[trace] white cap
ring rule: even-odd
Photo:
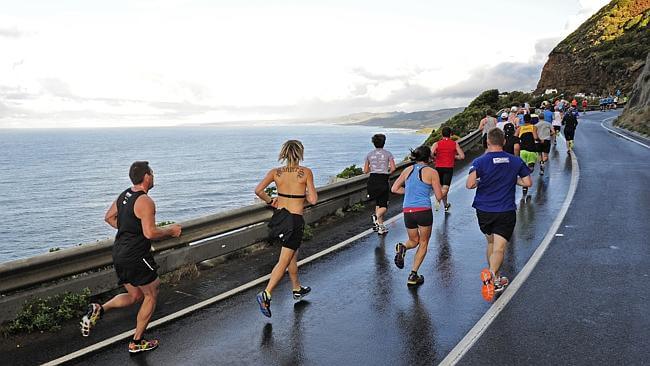
[[[512,112],[517,112],[518,108],[516,106],[512,106],[511,109]]]

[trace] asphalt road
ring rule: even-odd
[[[257,286],[183,318],[151,330],[149,336],[160,338],[161,346],[156,351],[131,357],[127,352],[126,342],[120,342],[87,357],[77,360],[78,364],[108,365],[123,364],[187,365],[196,364],[348,365],[353,364],[408,365],[433,364],[441,361],[491,305],[481,298],[479,273],[485,266],[485,244],[471,205],[474,193],[464,188],[465,169],[458,172],[453,182],[462,182],[450,195],[452,213],[435,212],[433,233],[428,255],[419,272],[425,276],[425,283],[416,290],[408,289],[406,282],[414,252],[408,251],[405,269],[399,270],[393,264],[395,243],[407,239],[401,218],[389,226],[390,232],[384,239],[372,234],[358,240],[341,250],[301,267],[300,271],[303,284],[312,287],[313,291],[305,300],[295,303],[291,298],[288,278],[273,292],[272,319],[264,318],[259,312],[254,296],[263,286]],[[534,174],[531,201],[519,202],[518,220],[514,238],[507,251],[504,272],[514,276],[525,263],[547,232],[565,198],[570,181],[571,163],[561,141],[551,155],[551,162],[544,178]]]
[[[580,178],[576,194],[559,232],[565,236],[555,238],[531,275],[514,298],[461,361],[460,365],[646,365],[650,364],[650,196],[650,149],[616,136],[601,127],[601,120],[616,116],[618,112],[592,112],[581,118],[577,131],[575,152],[579,160]]]

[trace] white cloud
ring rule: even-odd
[[[117,1],[100,5],[82,2],[71,8],[25,0],[4,9],[0,24],[16,25],[0,29],[0,126],[86,125],[165,124],[283,118],[323,117],[366,111],[404,110],[408,111],[460,106],[486,88],[531,88],[550,49],[562,34],[564,24],[576,14],[561,12],[547,20],[544,27],[522,27],[520,22],[495,23],[503,9],[478,1],[438,4],[419,2],[393,3],[333,0],[324,5],[280,1],[250,5],[241,2],[153,1]],[[510,0],[504,5],[520,15],[536,9],[537,3]],[[575,11],[584,11],[598,2],[582,1]],[[549,8],[563,6],[563,0],[550,0]]]

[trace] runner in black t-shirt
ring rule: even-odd
[[[133,186],[122,192],[106,213],[105,221],[114,228],[118,229],[112,250],[114,267],[120,284],[124,286],[127,292],[116,296],[104,304],[93,303],[89,304],[87,314],[81,319],[82,336],[88,336],[91,329],[107,310],[126,307],[142,301],[137,317],[136,329],[133,338],[127,347],[131,354],[155,349],[159,343],[156,339],[144,340],[143,335],[155,309],[160,281],[157,274],[157,266],[151,253],[151,240],[181,236],[181,226],[176,224],[161,228],[156,226],[154,201],[146,194],[154,185],[153,171],[146,161],[136,161],[131,165],[129,173]]]

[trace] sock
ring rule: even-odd
[[[264,291],[268,300],[271,300],[271,293],[265,290],[266,291]]]
[[[416,275],[417,277],[417,271],[411,271],[412,276],[413,275]]]

